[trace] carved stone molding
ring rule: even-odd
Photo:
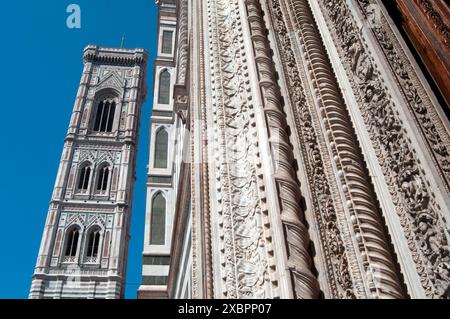
[[[420,162],[418,160],[414,146],[408,137],[395,105],[391,100],[383,79],[359,30],[347,2],[339,0],[320,0],[319,3],[334,41],[355,95],[364,121],[374,148],[404,233],[410,253],[414,261],[425,295],[432,298],[448,297],[450,284],[450,250],[448,244],[449,235],[444,217],[434,195]],[[425,114],[429,112],[423,106],[419,111]],[[440,148],[432,148],[435,154]],[[361,0],[362,5],[369,1]],[[389,39],[387,33],[381,33]],[[400,69],[402,76],[407,76]],[[412,84],[413,93],[416,88]]]
[[[288,35],[279,1],[271,1],[275,27],[284,67],[291,89],[295,92],[291,97],[298,134],[302,144],[304,160],[310,167],[308,174],[315,203],[315,216],[318,226],[322,230],[321,243],[327,256],[330,282],[334,298],[355,297],[399,298],[403,296],[389,246],[384,232],[380,214],[369,180],[353,130],[348,125],[350,120],[329,62],[327,55],[307,1],[300,0],[282,1],[291,14],[293,33]],[[345,199],[344,205],[350,213],[350,218],[336,211],[328,180],[336,177],[344,191],[342,195]],[[321,152],[329,152],[316,141],[318,134],[322,134],[331,147],[330,157],[336,164],[337,171],[329,173],[324,167]],[[320,109],[317,113],[302,91],[302,86],[308,86],[305,77],[314,85],[312,95],[318,104]],[[356,261],[355,252],[363,257],[362,265],[363,273],[347,263],[350,257],[352,266]],[[351,239],[346,233],[346,224],[350,224],[357,239],[357,246],[352,248]],[[292,49],[295,41],[294,32],[301,42],[302,52],[294,53]],[[298,76],[304,71],[298,68],[296,59],[303,60],[303,64],[308,66],[307,76]],[[335,216],[330,220],[324,220],[323,216]],[[340,266],[344,260],[347,264],[344,270]],[[341,249],[333,249],[338,243]],[[335,238],[334,242],[330,242],[328,238]],[[328,200],[317,201],[321,197]],[[306,145],[315,150],[305,148]],[[323,130],[320,123],[324,123]]]
[[[266,230],[268,226],[263,221],[264,215],[268,213],[263,200],[265,198],[264,190],[258,186],[263,184],[261,174],[256,173],[260,164],[254,111],[245,50],[239,7],[239,3],[225,0],[208,0],[205,4],[208,20],[208,37],[205,42],[209,50],[209,78],[211,93],[210,110],[203,106],[202,112],[211,112],[212,123],[208,130],[213,134],[207,134],[212,138],[213,156],[211,160],[215,167],[214,185],[210,188],[214,193],[214,204],[215,210],[210,212],[219,241],[213,245],[218,248],[219,264],[214,264],[214,270],[221,282],[216,289],[216,297],[229,298],[271,298],[278,297],[276,291],[276,277],[270,277],[268,249],[271,237]]]
[[[450,192],[450,137],[435,109],[441,106],[433,104],[427,91],[423,86],[417,74],[393,32],[392,27],[384,15],[376,16],[373,11],[378,2],[375,0],[357,0],[357,1],[362,12],[371,26],[371,30],[373,34],[384,54],[391,68],[393,74],[398,82],[398,86],[424,138],[436,164],[439,169],[447,191]],[[423,3],[428,1],[418,1]],[[371,51],[366,51],[370,55]]]
[[[178,27],[178,40],[177,44],[178,48],[176,83],[174,89],[174,97],[175,111],[180,117],[183,123],[187,123],[188,113],[189,97],[187,92],[189,71],[188,67],[189,55],[188,10],[188,5],[187,0],[180,0],[178,6],[177,5],[179,26]]]
[[[178,41],[177,46],[178,46],[177,69],[177,85],[187,85],[188,73],[189,47],[188,18],[188,0],[180,0],[178,6],[178,18],[179,24],[178,29]]]
[[[212,248],[212,238],[211,215],[210,192],[210,165],[208,153],[208,139],[207,116],[207,111],[206,107],[201,107],[201,134],[202,140],[201,157],[202,159],[200,164],[202,183],[203,187],[201,191],[202,205],[202,216],[201,227],[204,231],[202,244],[203,258],[203,266],[204,272],[202,273],[203,279],[203,289],[204,297],[209,298],[214,298],[214,291],[213,264],[212,257],[213,253]],[[206,78],[205,60],[207,60],[205,49],[206,42],[204,29],[199,33],[200,47],[200,54],[199,61],[201,69],[200,76],[200,106],[206,106],[206,89],[205,76]],[[203,12],[204,6],[200,4]],[[204,23],[203,18],[201,21]]]
[[[252,41],[258,73],[259,83],[263,100],[263,107],[266,117],[272,151],[277,153],[275,179],[277,184],[281,206],[281,220],[285,229],[286,240],[288,255],[288,265],[293,277],[295,293],[295,298],[317,298],[319,294],[319,288],[317,280],[312,271],[313,267],[311,257],[309,253],[309,240],[308,231],[305,225],[303,213],[299,203],[301,198],[300,189],[293,167],[293,153],[287,133],[287,127],[286,116],[283,111],[281,95],[276,79],[274,64],[271,58],[269,45],[259,0],[245,0]]]
[[[303,87],[304,75],[299,72],[289,32],[284,20],[285,11],[281,7],[279,0],[270,0],[268,6],[280,52],[280,56],[286,77],[287,84],[290,88],[290,96],[285,97],[293,104],[293,112],[297,128],[295,132],[298,136],[301,152],[303,156],[302,160],[305,164],[313,201],[312,206],[318,227],[327,265],[326,279],[331,287],[331,298],[355,298],[350,272],[346,249],[343,244],[342,235],[337,224],[337,213],[325,171],[325,164],[320,151],[321,144],[318,140],[316,130],[312,122],[312,117]]]

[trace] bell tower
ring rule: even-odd
[[[49,209],[29,296],[31,299],[42,298],[120,298],[124,296],[130,225],[141,108],[146,96],[146,68],[148,56],[144,49],[117,49],[94,46],[87,46],[84,51],[84,68],[63,150],[60,164]]]

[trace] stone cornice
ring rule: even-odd
[[[84,50],[84,62],[107,64],[115,65],[120,66],[138,66],[145,67],[147,63],[148,59],[148,53],[143,49],[133,49],[113,48],[103,47],[92,45],[88,45]]]

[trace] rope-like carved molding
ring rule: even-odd
[[[274,64],[270,55],[270,47],[267,36],[259,0],[245,0],[252,41],[258,73],[259,83],[263,100],[263,106],[267,121],[269,133],[269,140],[271,147],[277,154],[277,166],[275,174],[275,180],[278,186],[278,195],[280,199],[281,213],[281,220],[285,229],[288,257],[288,263],[293,279],[296,298],[318,298],[320,290],[317,279],[312,271],[312,259],[308,252],[310,241],[305,223],[302,209],[299,204],[301,198],[300,187],[296,179],[296,175],[293,169],[293,152],[286,129],[287,125],[286,116],[283,111],[280,89],[277,84]]]
[[[360,248],[369,252],[363,251],[364,256],[375,256],[378,252],[378,248],[384,258],[381,262],[381,268],[377,267],[380,259],[373,257],[371,262],[366,258],[365,262],[366,274],[377,280],[372,273],[375,268],[383,269],[384,274],[378,273],[378,276],[387,276],[384,283],[378,282],[382,288],[372,295],[386,297],[402,297],[390,254],[387,249],[378,210],[373,200],[374,196],[367,184],[367,178],[360,159],[356,154],[360,153],[354,139],[353,134],[347,126],[349,122],[348,116],[342,107],[343,103],[330,67],[319,35],[316,29],[307,3],[303,1],[291,1],[289,7],[293,11],[296,18],[296,27],[300,26],[299,35],[302,39],[307,39],[305,50],[310,62],[310,73],[315,77],[316,91],[321,97],[322,105],[329,105],[322,110],[330,126],[328,132],[335,150],[340,150],[333,155],[341,164],[340,169],[347,194],[347,199],[356,204],[351,209],[353,215],[352,220],[355,225],[355,232],[360,233],[362,229],[369,229],[365,236],[358,236],[359,239],[369,238],[367,247],[361,244]],[[279,19],[275,24],[275,30],[281,43],[283,64],[286,70],[294,92],[301,90],[301,84],[297,81],[299,73],[295,66],[295,61],[286,29],[282,20],[278,1],[271,1],[275,14],[271,14]],[[324,222],[320,220],[321,215],[337,217],[330,198],[321,209],[327,213],[316,213],[320,229],[327,229],[322,239],[325,251],[330,251],[329,246],[336,243],[327,243],[327,238],[338,238],[341,243],[342,239],[335,235],[340,233],[337,225],[330,222],[326,223],[327,227],[323,226]],[[307,131],[306,136],[310,137],[316,134],[310,123],[312,118],[307,108],[301,92],[297,94],[291,94],[296,105],[304,109],[293,113],[297,118],[298,131]],[[330,193],[328,184],[322,168],[314,168],[308,171],[310,180],[320,181],[320,188],[315,196]],[[302,145],[310,144],[315,150],[305,150],[303,154],[314,154],[315,159],[304,159],[314,166],[323,165],[316,139],[311,143],[303,142],[305,137],[301,137]],[[351,285],[347,285],[343,293],[342,285],[338,291],[334,291],[334,296],[339,298],[356,296],[357,292],[353,293]],[[336,229],[333,236],[328,236],[333,228]],[[336,262],[332,262],[330,266],[335,268]],[[343,244],[340,249],[346,253]],[[343,157],[340,161],[338,152]],[[298,112],[302,118],[298,120]],[[374,241],[377,237],[381,242]],[[321,207],[316,203],[314,207]],[[350,274],[347,274],[346,278],[350,278]],[[325,193],[323,183],[326,188]],[[374,267],[369,267],[370,263]],[[311,185],[315,185],[313,181]]]
[[[213,276],[211,230],[210,199],[209,191],[210,187],[209,181],[210,171],[209,166],[208,145],[207,108],[202,106],[201,111],[202,124],[201,125],[202,147],[202,160],[200,164],[201,168],[201,173],[202,187],[201,191],[202,205],[202,224],[204,232],[203,233],[203,243],[204,263],[203,267],[204,271],[203,276],[204,298],[214,299],[214,281]],[[204,31],[202,28],[199,35],[200,47],[199,61],[201,69],[200,74],[200,105],[205,106],[206,102],[205,67],[205,47]],[[204,9],[203,4],[200,4],[202,13]],[[203,18],[201,20],[203,24]]]
[[[418,76],[392,30],[392,28],[384,15],[378,17],[374,12],[374,8],[379,5],[377,0],[357,0],[362,12],[370,23],[372,32],[381,49],[382,49],[393,74],[398,82],[400,90],[423,136],[427,142],[427,145],[439,170],[445,185],[447,191],[450,191],[450,138],[427,92],[420,81]]]
[[[327,54],[307,0],[290,0],[291,6],[295,16],[298,33],[302,42],[305,57],[309,66],[309,71],[320,106],[320,117],[327,131],[328,138],[338,170],[338,176],[343,186],[348,207],[351,215],[351,219],[361,255],[363,256],[363,267],[369,283],[372,296],[383,298],[399,298],[403,297],[393,260],[386,236],[384,232],[384,226],[375,196],[370,185],[370,180],[361,156],[361,152],[353,130],[350,125],[351,121],[330,63]]]
[[[450,288],[450,250],[448,244],[448,232],[445,225],[445,221],[435,200],[424,173],[416,156],[414,148],[409,140],[393,103],[390,99],[380,73],[370,56],[350,10],[345,1],[337,0],[319,0],[320,7],[326,19],[328,28],[334,40],[355,94],[366,126],[385,178],[411,253],[426,296],[437,298],[447,296]]]
[[[192,294],[193,298],[200,298],[209,299],[214,298],[214,292],[212,262],[211,233],[209,183],[209,167],[208,144],[207,137],[208,133],[206,107],[198,107],[206,105],[205,90],[205,45],[204,41],[203,15],[199,14],[197,19],[199,28],[197,36],[199,55],[198,65],[199,87],[199,104],[188,104],[189,112],[193,116],[189,116],[190,132],[191,172],[191,186],[192,250]],[[197,145],[200,150],[200,163],[197,163],[195,149]],[[198,11],[203,13],[204,7],[202,2],[198,2]],[[200,189],[195,187],[197,179],[200,179]],[[186,63],[190,63],[190,68],[195,65],[194,61],[187,60]],[[200,131],[200,140],[196,139],[196,130]],[[199,202],[200,212],[196,213],[197,202]],[[187,13],[187,7],[183,9]],[[196,110],[199,110],[199,114],[196,114]]]
[[[356,298],[357,293],[353,291],[354,287],[347,255],[347,251],[342,239],[343,235],[337,224],[338,214],[333,202],[332,193],[326,174],[326,170],[323,158],[320,151],[320,143],[313,122],[313,117],[309,108],[307,99],[303,90],[304,75],[299,71],[292,44],[287,27],[283,18],[284,14],[278,0],[268,0],[269,4],[270,15],[273,21],[274,34],[280,51],[280,56],[290,94],[285,98],[291,100],[296,128],[295,132],[299,138],[302,157],[311,187],[312,203],[311,207],[314,211],[314,215],[319,231],[321,243],[325,256],[327,273],[326,277],[331,289],[331,298]]]
[[[303,47],[305,57],[308,62],[310,74],[320,103],[321,112],[321,119],[324,123],[339,173],[338,175],[346,190],[345,195],[360,252],[363,257],[363,266],[369,282],[372,296],[384,298],[402,298],[402,293],[394,264],[384,231],[381,219],[381,214],[375,201],[376,197],[370,186],[370,180],[360,155],[361,153],[352,128],[348,125],[351,121],[340,93],[339,88],[307,0],[290,0],[292,6]]]
[[[448,25],[444,22],[441,16],[434,8],[432,3],[428,0],[414,0],[425,14],[431,21],[431,24],[439,33],[445,46],[450,49],[450,29]]]
[[[216,170],[215,185],[216,211],[212,212],[218,225],[220,264],[214,267],[222,280],[220,293],[223,298],[273,298],[280,297],[277,293],[276,265],[273,260],[272,236],[265,199],[263,175],[260,171],[261,166],[258,143],[255,114],[252,98],[243,33],[238,1],[218,0],[208,0],[206,4],[208,19],[210,67],[212,125],[207,128],[212,130]]]
[[[197,206],[197,202],[200,195],[197,194],[196,179],[198,175],[198,166],[196,165],[195,154],[195,136],[197,127],[195,119],[195,108],[199,107],[193,103],[188,104],[189,111],[191,115],[190,120],[187,124],[190,129],[190,150],[191,172],[191,226],[191,239],[192,245],[191,249],[192,261],[192,281],[191,283],[192,299],[206,298],[201,295],[200,281],[201,283],[202,274],[200,270],[200,264],[201,264],[199,251],[200,251],[201,236],[198,232],[200,220],[198,220]],[[203,74],[205,69],[203,63],[201,63],[199,73]],[[199,47],[203,49],[203,41],[199,41]],[[189,66],[193,65],[193,61],[189,61]],[[200,33],[200,37],[203,35],[203,28]],[[201,22],[201,14],[199,14],[199,19]],[[195,73],[192,71],[191,76]],[[189,26],[193,28],[190,24]]]

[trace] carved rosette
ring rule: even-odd
[[[319,2],[335,43],[356,97],[373,146],[375,150],[399,218],[406,239],[426,296],[434,298],[447,297],[450,286],[450,250],[448,244],[449,235],[443,215],[426,178],[423,168],[417,158],[415,150],[404,129],[395,105],[390,99],[388,91],[384,84],[384,79],[374,63],[369,50],[357,26],[347,2],[339,0],[320,0]],[[426,115],[426,110],[422,107],[421,112]]]

